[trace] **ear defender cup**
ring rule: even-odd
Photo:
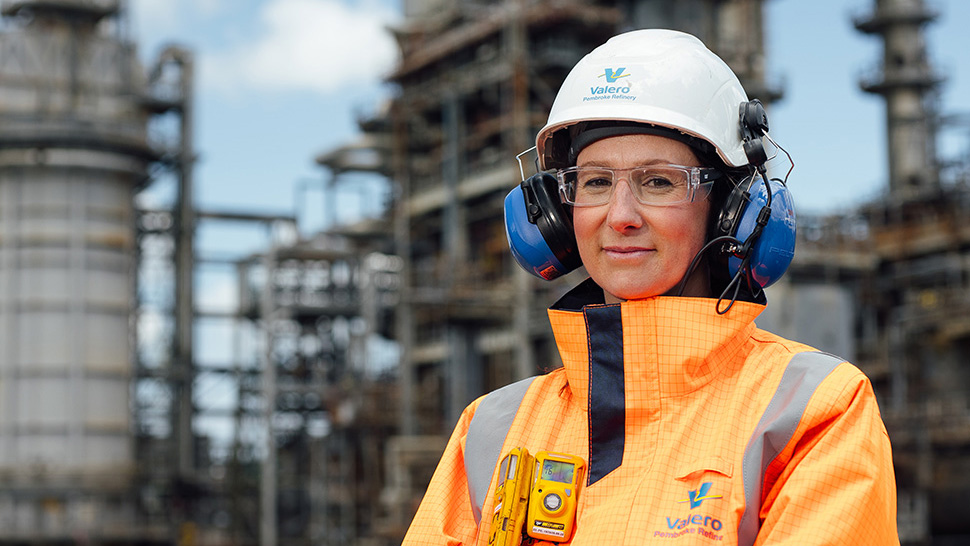
[[[522,182],[506,196],[504,204],[505,225],[508,242],[515,261],[525,270],[542,279],[553,280],[578,268],[581,263],[570,217],[559,198],[556,178],[549,173],[539,173]]]
[[[749,265],[751,278],[762,288],[766,288],[781,278],[787,270],[794,256],[796,233],[796,222],[792,196],[787,187],[778,180],[770,180],[765,184],[754,184],[758,189],[750,197],[742,190],[736,188],[729,197],[719,220],[718,229],[722,234],[733,236],[745,244],[757,229],[758,218],[762,210],[767,204],[767,187],[771,188],[771,212],[761,233],[751,245],[749,252]],[[743,263],[743,258],[729,253],[727,257],[727,267],[730,278],[737,274]],[[722,231],[725,226],[728,230]]]

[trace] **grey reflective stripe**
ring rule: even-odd
[[[738,546],[753,546],[760,529],[760,510],[763,482],[768,465],[775,459],[791,440],[799,424],[810,399],[824,379],[844,360],[830,354],[818,352],[802,352],[792,357],[780,382],[745,450],[743,458],[743,476],[745,496],[745,510],[738,525]]]
[[[481,512],[490,483],[506,437],[525,394],[535,377],[531,377],[511,384],[489,393],[478,406],[469,425],[466,437],[464,460],[468,489],[476,524],[481,521]]]

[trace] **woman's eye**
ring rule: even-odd
[[[645,178],[641,184],[644,188],[649,189],[667,189],[673,186],[673,183],[668,179],[661,177],[655,176]]]
[[[612,180],[608,178],[604,177],[593,177],[582,181],[582,186],[586,188],[607,188],[611,186]]]

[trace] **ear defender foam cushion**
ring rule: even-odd
[[[542,279],[552,280],[573,271],[581,265],[572,225],[568,214],[558,198],[556,178],[547,173],[538,173],[516,187],[506,196],[504,204],[506,235],[515,261],[525,270]]]
[[[751,277],[761,288],[766,288],[781,278],[787,270],[794,256],[796,233],[796,223],[792,196],[787,187],[778,180],[769,180],[767,185],[772,189],[771,215],[760,236],[751,248],[750,263]],[[750,198],[750,202],[741,210],[733,236],[743,242],[753,233],[756,228],[758,215],[767,202],[766,184],[754,184],[757,189]],[[742,259],[731,255],[727,261],[729,275],[733,278],[742,264]]]

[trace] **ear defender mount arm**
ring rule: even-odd
[[[755,99],[740,104],[739,121],[743,148],[750,164],[760,170],[764,170],[764,165],[768,159],[761,137],[769,130],[766,111],[760,100]]]
[[[768,159],[762,138],[769,129],[766,111],[760,100],[755,99],[741,104],[739,110],[739,123],[743,144],[744,151],[750,163],[756,169],[767,189],[766,196],[766,202],[759,212],[756,220],[755,227],[740,249],[740,257],[745,258],[749,256],[753,245],[757,243],[769,220],[771,215],[772,192],[769,184],[765,165]],[[745,197],[750,201],[749,193],[745,191]]]
[[[762,138],[769,129],[766,111],[760,100],[753,100],[740,104],[739,123],[744,151],[751,165],[755,167],[763,182],[768,185],[765,165],[768,159]],[[755,229],[745,242],[741,250],[744,257],[748,254],[752,245],[757,241],[770,217],[771,209],[771,190],[766,193],[767,201],[758,214]],[[751,198],[746,191],[746,197]]]

